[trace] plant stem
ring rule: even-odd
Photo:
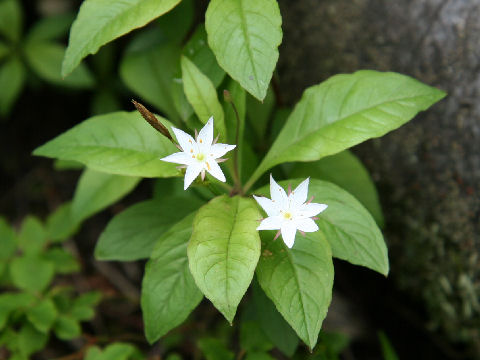
[[[235,115],[237,127],[236,128],[235,142],[236,146],[234,150],[233,159],[233,167],[234,187],[231,194],[232,196],[236,193],[240,193],[240,195],[243,195],[243,191],[241,182],[239,174],[238,155],[239,148],[238,143],[239,145],[240,127],[240,119],[238,111],[234,102],[228,90],[224,90],[224,97],[226,101],[230,103],[233,109]]]

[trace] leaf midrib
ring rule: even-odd
[[[432,97],[432,95],[421,95],[406,97],[404,97],[375,104],[371,106],[338,119],[325,125],[310,132],[305,136],[297,138],[292,142],[287,145],[287,150],[290,146],[295,146],[299,143],[303,141],[307,138],[314,135],[318,135],[318,132],[330,127],[338,125],[351,117],[356,116],[360,114],[371,110],[377,107],[401,101],[410,99],[414,99],[424,97]],[[286,149],[282,149],[284,150],[271,155],[272,162],[284,153]],[[301,123],[303,123],[308,116],[304,116]],[[300,128],[301,124],[298,125]]]
[[[141,5],[145,5],[138,1],[135,5],[125,7],[125,8],[115,15],[109,18],[107,22],[97,30],[97,33],[92,36],[89,40],[85,42],[86,45],[82,47],[77,47],[77,51],[72,54],[72,58],[77,59],[79,54],[80,54],[88,48],[88,53],[91,53],[91,49],[92,45],[99,42],[98,40],[104,32],[104,28],[105,29],[109,27],[116,21],[120,21],[118,19],[124,17],[126,13],[135,11],[134,9]],[[119,37],[126,33],[126,32],[121,31],[121,33],[117,35],[112,39],[108,40],[110,41]],[[136,29],[143,25],[138,25],[128,31]],[[81,59],[80,60],[76,60],[77,64],[80,63]],[[74,64],[71,60],[69,64]],[[69,73],[73,71],[74,70],[70,70]],[[101,44],[97,49],[101,47]],[[102,43],[104,41],[99,41]]]
[[[231,226],[228,238],[226,250],[225,272],[226,276],[225,287],[225,293],[227,301],[227,305],[229,312],[230,310],[230,301],[228,288],[229,288],[228,284],[229,282],[228,269],[229,257],[230,253],[229,251],[232,234],[235,227],[236,220],[238,213],[239,203],[239,199],[237,198],[235,199],[236,205],[234,211],[235,211],[232,217],[232,226]]]
[[[302,288],[299,279],[298,275],[297,270],[293,261],[291,252],[290,251],[286,251],[287,255],[287,257],[292,267],[295,279],[298,287],[300,291],[299,292],[301,307],[303,315],[303,320],[305,324],[306,334],[307,332],[308,341],[311,342],[311,338],[308,325],[307,322],[305,307],[303,296]]]
[[[253,53],[251,47],[249,35],[247,29],[246,18],[243,6],[243,0],[240,0],[239,3],[240,13],[242,32],[244,34],[246,46],[249,57],[249,62],[251,63],[253,75],[254,75],[256,87],[259,95],[260,93],[261,95],[261,88],[260,90],[258,75],[255,64],[253,60]]]

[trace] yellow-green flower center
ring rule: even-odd
[[[205,159],[205,155],[202,153],[198,153],[196,157],[198,161],[203,161]]]
[[[283,212],[283,217],[288,220],[292,219],[292,214],[289,212]]]

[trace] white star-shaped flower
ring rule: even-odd
[[[254,196],[255,199],[268,215],[268,217],[262,220],[256,230],[279,230],[274,240],[281,234],[284,241],[288,248],[292,248],[294,244],[297,228],[301,233],[310,232],[314,232],[319,229],[314,220],[316,220],[315,216],[327,208],[327,204],[312,203],[313,197],[307,201],[309,178],[300,183],[293,192],[289,186],[288,196],[282,187],[277,184],[270,174],[270,187],[271,199]]]
[[[181,151],[160,159],[167,162],[182,164],[186,169],[184,181],[184,189],[185,191],[200,173],[203,181],[205,176],[205,171],[207,171],[214,177],[223,182],[227,181],[218,163],[226,160],[219,158],[236,147],[235,145],[216,143],[213,138],[214,133],[213,118],[212,116],[200,131],[195,141],[192,136],[179,129],[171,127],[178,141]]]

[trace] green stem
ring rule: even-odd
[[[241,127],[239,114],[234,102],[230,94],[227,90],[224,90],[224,97],[226,101],[230,103],[233,109],[235,115],[237,127],[236,128],[235,142],[236,146],[234,150],[233,159],[233,169],[234,187],[231,193],[240,193],[240,195],[243,195],[243,191],[241,182],[239,174],[238,153],[239,149],[240,126]]]

